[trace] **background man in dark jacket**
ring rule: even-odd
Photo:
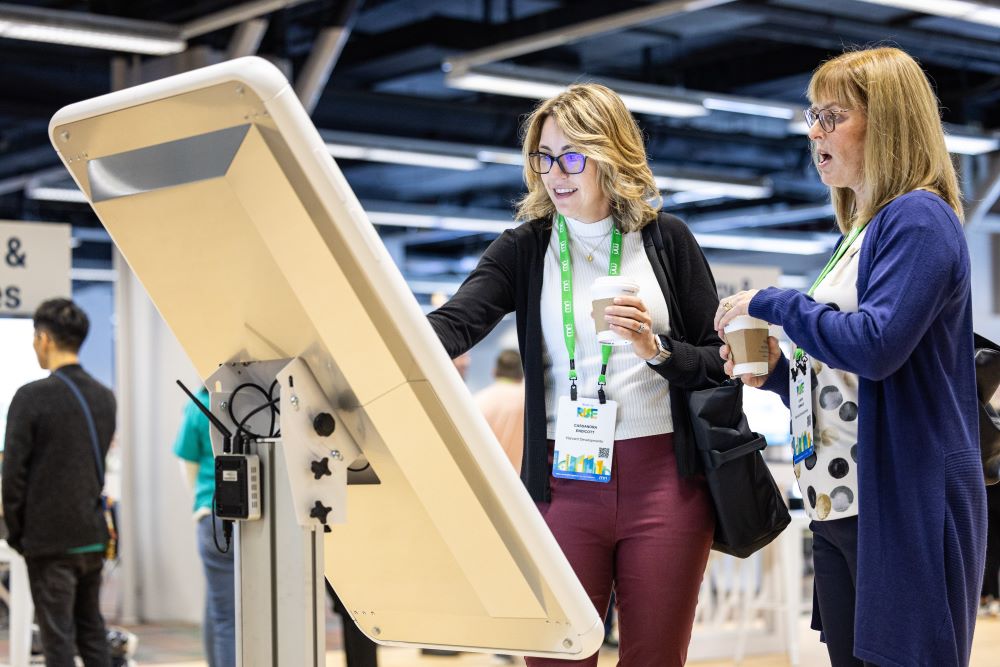
[[[9,406],[3,466],[2,503],[9,532],[8,543],[25,557],[47,667],[72,667],[77,649],[87,667],[109,667],[110,659],[104,622],[98,605],[105,547],[109,537],[101,502],[104,459],[115,431],[115,400],[111,391],[85,372],[78,362],[78,352],[90,328],[87,316],[74,302],[65,299],[52,299],[41,304],[34,314],[34,348],[40,367],[53,372],[49,377],[26,385],[18,389]]]

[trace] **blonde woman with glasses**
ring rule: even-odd
[[[775,288],[742,292],[723,301],[716,315],[719,331],[735,316],[748,314],[782,326],[797,348],[791,365],[771,338],[771,373],[765,378],[744,377],[744,381],[779,393],[792,408],[794,467],[814,533],[815,585],[813,627],[822,631],[834,667],[867,664],[887,666],[961,666],[968,665],[984,562],[986,527],[985,487],[979,455],[976,388],[974,375],[970,261],[962,225],[962,208],[955,171],[945,145],[937,100],[919,64],[896,48],[875,48],[846,53],[821,65],[807,89],[812,107],[805,112],[817,171],[830,190],[843,240],[807,294]]]
[[[524,373],[525,426],[522,479],[599,613],[606,614],[613,585],[619,610],[620,664],[624,667],[671,667],[685,663],[699,589],[714,532],[714,515],[703,477],[699,476],[679,389],[712,386],[725,379],[712,320],[719,300],[709,267],[686,224],[658,210],[659,197],[637,124],[617,94],[602,85],[575,85],[539,105],[526,121],[523,142],[527,191],[516,213],[522,224],[501,234],[451,300],[428,317],[453,358],[479,342],[508,312],[515,312]],[[591,287],[597,280],[621,273],[638,287],[637,295],[620,297],[601,312],[591,313]],[[597,436],[583,445],[568,436],[579,413],[597,425]],[[670,322],[665,265],[677,279],[675,296],[683,322]],[[606,322],[624,344],[605,347],[598,343],[595,321]],[[527,658],[530,667],[566,662]],[[575,664],[596,666],[596,654]],[[671,331],[683,327],[684,341]]]

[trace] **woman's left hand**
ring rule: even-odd
[[[722,299],[715,315],[714,326],[720,337],[724,339],[724,331],[725,327],[733,318],[744,315],[749,315],[748,309],[750,302],[760,290],[746,290]]]
[[[652,359],[658,352],[655,336],[652,330],[652,319],[640,297],[630,296],[623,296],[614,298],[614,305],[606,308],[603,315],[610,324],[613,331],[622,337],[631,341],[635,354],[644,360]]]

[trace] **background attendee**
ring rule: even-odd
[[[576,85],[540,104],[526,121],[522,148],[527,190],[516,215],[524,223],[503,233],[489,248],[454,297],[428,317],[449,354],[456,358],[484,338],[507,313],[515,312],[525,375],[525,435],[521,477],[601,616],[607,611],[612,584],[618,597],[621,630],[620,665],[681,665],[685,661],[699,588],[714,530],[714,517],[703,478],[699,477],[679,389],[712,385],[724,377],[712,320],[718,300],[709,267],[686,224],[657,211],[658,191],[648,164],[639,128],[618,95],[602,85]],[[618,410],[597,411],[614,433],[591,453],[597,458],[609,455],[610,482],[586,481],[556,476],[553,459],[560,403],[567,413],[577,398],[597,399],[600,386]],[[620,297],[604,311],[592,314],[590,289],[595,280],[618,269],[639,284],[639,296]],[[688,340],[671,337],[664,264],[669,264],[678,282],[674,287]],[[630,344],[614,349],[602,373],[603,351],[596,338],[596,317]],[[564,662],[527,658],[530,667]],[[596,654],[579,663],[596,666]],[[572,286],[572,298],[564,294],[562,285]]]
[[[227,547],[224,539],[221,520],[213,518],[215,479],[214,457],[210,437],[209,419],[191,402],[185,406],[183,420],[174,445],[174,453],[181,459],[184,474],[194,492],[193,517],[197,526],[197,542],[206,582],[206,591],[203,621],[203,644],[209,667],[233,667],[236,661],[235,618],[234,545]],[[207,407],[209,399],[208,391],[203,388],[197,394],[198,400]],[[227,550],[221,551],[216,544]]]
[[[53,375],[23,386],[13,395],[8,412],[4,451],[2,495],[9,545],[24,555],[47,667],[74,667],[77,650],[86,667],[109,667],[111,659],[99,601],[105,551],[109,536],[101,497],[105,458],[115,431],[116,405],[114,394],[79,366],[78,352],[90,329],[87,315],[69,299],[55,299],[43,302],[34,313],[34,349],[39,365]]]
[[[982,578],[986,531],[986,506],[978,439],[977,397],[974,373],[970,259],[962,226],[962,208],[956,176],[944,139],[937,100],[924,73],[909,55],[893,47],[848,52],[821,65],[809,84],[806,118],[817,170],[830,191],[844,240],[808,294],[777,288],[741,292],[723,301],[715,321],[720,332],[733,317],[748,314],[780,325],[807,356],[796,355],[796,366],[811,372],[814,450],[795,467],[814,533],[815,592],[814,627],[822,630],[833,665],[968,665]],[[771,339],[771,376],[743,380],[789,396],[789,364]]]
[[[474,397],[477,405],[482,412],[515,470],[520,472],[524,439],[524,389],[520,355],[517,351],[508,349],[500,352],[497,357],[494,370],[494,383],[476,393]]]

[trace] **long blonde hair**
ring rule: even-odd
[[[822,64],[814,73],[808,88],[808,98],[813,105],[833,101],[866,114],[867,128],[864,144],[862,181],[870,200],[860,209],[851,188],[831,187],[831,196],[839,227],[844,234],[858,225],[865,224],[882,208],[898,196],[917,189],[927,190],[942,197],[962,221],[963,209],[955,169],[946,148],[938,101],[924,72],[913,58],[898,48],[879,47],[847,52]]]
[[[551,116],[577,151],[587,156],[589,163],[597,166],[599,186],[609,198],[613,217],[624,232],[638,230],[656,218],[661,199],[648,163],[641,133],[635,120],[618,95],[600,83],[574,84],[558,95],[540,103],[522,125],[522,151],[527,192],[517,203],[516,218],[523,221],[551,217],[556,209],[544,187],[541,177],[530,168],[527,154],[537,151],[543,124]]]

